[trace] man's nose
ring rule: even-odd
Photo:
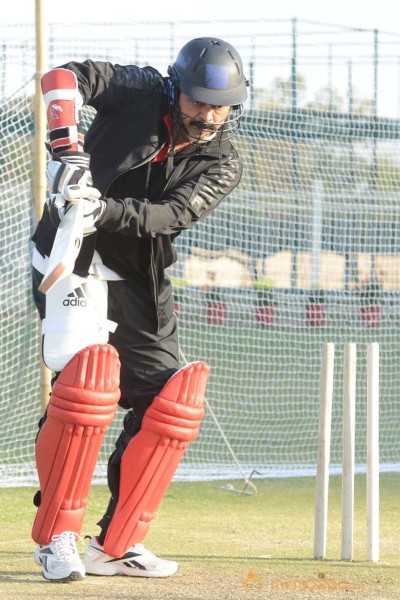
[[[213,118],[214,108],[212,105],[206,104],[202,104],[200,112],[201,118],[205,121],[209,122],[213,122]]]

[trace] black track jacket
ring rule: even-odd
[[[107,207],[102,219],[96,224],[98,232],[86,238],[74,272],[85,275],[95,246],[105,264],[126,279],[131,279],[152,298],[155,329],[163,327],[171,316],[173,308],[170,282],[163,271],[176,260],[176,252],[172,243],[174,237],[208,215],[239,183],[243,166],[233,145],[227,140],[215,149],[206,145],[191,145],[175,155],[173,161],[153,162],[154,157],[168,141],[168,132],[163,118],[168,114],[167,79],[152,67],[123,66],[88,60],[82,63],[72,62],[62,66],[75,72],[84,103],[96,109],[96,115],[85,136],[85,151],[91,155],[91,168],[94,184],[106,199]],[[49,255],[56,233],[46,207],[33,237],[38,250],[44,255]]]

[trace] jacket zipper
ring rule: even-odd
[[[154,252],[153,238],[151,238],[151,245],[150,268],[152,278],[153,290],[153,295],[156,309],[157,327],[157,333],[160,329],[159,308],[157,289],[157,276],[155,267]],[[105,195],[108,189],[117,178],[131,170],[138,168],[151,161],[160,151],[163,145],[157,149],[147,158],[140,163],[118,174],[107,186],[105,190]],[[170,186],[172,181],[176,179],[176,175],[181,172],[188,161],[193,156],[189,156],[182,160],[167,182],[162,193],[164,193]],[[206,154],[199,154],[192,155],[204,158],[216,158],[218,157]]]
[[[166,125],[163,121],[163,126],[166,132],[166,139],[151,155],[141,162],[120,173],[110,181],[107,185],[105,189],[105,193],[107,193],[108,189],[117,178],[131,170],[138,168],[151,161],[162,149],[168,142],[169,136],[168,130]]]
[[[163,195],[171,186],[171,185],[184,168],[189,160],[190,160],[195,156],[201,156],[204,158],[210,158],[210,155],[200,155],[194,154],[196,155],[188,156],[182,160],[173,172],[171,176],[163,189]],[[216,157],[211,157],[214,158]]]
[[[159,332],[160,328],[159,310],[158,295],[157,291],[158,287],[158,280],[156,271],[155,266],[154,253],[154,249],[153,238],[149,238],[151,239],[151,248],[150,265],[153,287],[153,294],[155,305],[156,310],[157,326],[157,332]]]
[[[151,155],[141,162],[119,173],[109,182],[105,188],[104,196],[105,195],[106,195],[109,188],[120,176],[130,171],[138,168],[151,161],[160,151],[165,144],[162,144],[161,147],[157,148]]]

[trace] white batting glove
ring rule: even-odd
[[[51,221],[57,228],[63,217],[68,210],[74,203],[79,202],[83,203],[83,228],[84,236],[95,232],[96,228],[95,225],[103,215],[106,208],[106,202],[99,198],[92,200],[84,198],[77,199],[73,202],[66,201],[60,193],[58,194],[53,194],[48,198],[47,203]]]
[[[101,218],[104,214],[106,207],[106,203],[103,199],[90,200],[85,198],[78,201],[83,203],[84,212],[83,227],[84,236],[94,233],[98,229],[94,226]]]
[[[52,160],[49,161],[46,172],[48,184],[49,194],[54,195],[60,194],[69,202],[75,202],[83,198],[94,200],[100,198],[100,192],[93,187],[92,175],[89,169],[90,161],[90,156],[82,152],[72,152],[68,151],[57,154],[54,154]]]

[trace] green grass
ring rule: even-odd
[[[392,600],[397,600],[400,594],[400,559],[399,555],[400,521],[399,516],[400,474],[382,474],[381,479],[381,523],[380,534],[381,560],[379,564],[366,563],[366,521],[365,476],[356,476],[354,563],[340,562],[341,477],[332,477],[330,487],[327,561],[313,561],[314,478],[257,480],[257,496],[234,494],[221,490],[222,482],[172,483],[146,539],[146,545],[161,556],[180,561],[180,570],[175,577],[164,580],[88,577],[83,582],[67,584],[53,584],[44,581],[32,559],[34,545],[30,538],[30,530],[35,510],[32,504],[33,490],[28,488],[11,488],[0,490],[2,534],[0,596],[9,600],[66,598],[127,599],[159,600],[164,599],[195,600],[246,598],[291,598],[316,596]],[[106,506],[108,495],[105,486],[96,486],[92,489],[82,535],[98,532],[96,522]],[[293,589],[293,585],[303,581],[308,588],[323,581],[348,589],[318,591]],[[280,587],[287,584],[291,589],[274,589],[277,580]]]

